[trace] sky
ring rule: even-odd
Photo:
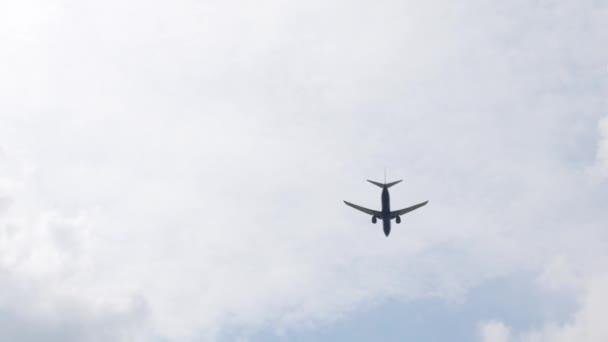
[[[0,0],[0,330],[5,338],[17,341],[311,341],[606,342],[608,338],[608,179],[608,3],[596,0],[483,1],[479,0],[279,1],[140,1]],[[391,189],[392,207],[401,208],[429,199],[428,205],[405,216],[388,237],[367,216],[344,205],[342,199],[375,209],[380,205],[380,190],[364,180],[383,180],[385,167],[390,180],[405,180]]]

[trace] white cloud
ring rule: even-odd
[[[83,289],[74,288],[83,285],[74,280],[92,272],[91,268],[94,256],[89,253],[90,236],[88,216],[67,217],[57,212],[39,209],[34,202],[23,203],[34,199],[28,197],[31,192],[32,180],[28,176],[28,172],[9,150],[2,155],[2,167],[0,171],[0,193],[7,202],[0,214],[0,282],[2,290],[0,294],[0,328],[5,339],[25,341],[100,341],[107,340],[126,341],[149,340],[154,337],[154,329],[145,325],[148,314],[145,301],[141,298],[134,296],[117,301],[110,298],[91,298],[83,300]]]
[[[592,150],[580,138],[596,127],[603,89],[595,88],[594,70],[603,63],[605,15],[588,0],[574,4],[549,3],[532,7],[525,1],[502,4],[398,1],[360,2],[233,2],[180,1],[168,7],[162,2],[54,2],[24,1],[7,4],[0,12],[0,30],[8,52],[0,57],[1,118],[2,170],[0,181],[0,270],[20,282],[36,281],[25,297],[38,296],[47,307],[23,306],[28,312],[63,312],[66,305],[90,314],[84,329],[100,329],[90,321],[127,320],[116,331],[152,326],[169,339],[212,338],[228,327],[291,329],[327,323],[389,296],[462,299],[470,288],[492,277],[516,271],[546,271],[544,279],[562,279],[565,287],[590,255],[604,254],[604,239],[598,238],[607,214],[581,170],[594,161],[570,162],[567,151]],[[378,192],[361,181],[379,174],[388,165],[389,175],[406,179],[392,194],[395,207],[430,198],[429,206],[407,218],[388,240],[364,217],[342,206],[342,198],[377,207]],[[0,301],[0,308],[13,313],[21,305],[19,301]],[[570,256],[565,264],[550,264],[561,254]],[[490,326],[490,335],[500,337],[500,326]]]
[[[481,341],[486,342],[509,342],[509,337],[510,333],[508,328],[501,322],[492,321],[482,324],[480,328]]]
[[[605,176],[608,175],[608,117],[606,117],[600,121],[599,126],[600,139],[598,144],[597,165],[601,174]]]
[[[540,329],[527,332],[522,332],[515,336],[509,337],[510,333],[509,328],[505,326],[502,322],[491,322],[484,324],[480,327],[481,341],[488,342],[566,342],[574,341],[589,342],[600,342],[608,340],[608,329],[605,324],[605,318],[608,313],[608,294],[606,290],[608,287],[608,277],[603,276],[592,279],[584,291],[584,295],[581,299],[581,306],[572,319],[565,323],[548,323]]]
[[[584,288],[585,279],[582,277],[583,270],[576,267],[566,257],[557,255],[555,259],[547,263],[537,279],[537,284],[542,288],[546,290],[557,291],[578,291]]]

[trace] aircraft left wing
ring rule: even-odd
[[[381,218],[382,215],[380,211],[377,211],[369,209],[350,203],[346,201],[344,201],[345,204],[351,207],[368,214],[376,217]]]
[[[400,216],[414,210],[419,208],[427,204],[429,202],[427,201],[420,203],[407,208],[391,212],[391,218],[396,218],[394,217]]]

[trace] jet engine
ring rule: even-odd
[[[372,223],[375,224],[376,224],[377,220],[377,217],[376,216],[372,216]]]
[[[398,224],[402,223],[401,222],[400,216],[396,216],[396,223]]]

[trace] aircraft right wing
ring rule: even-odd
[[[428,202],[429,201],[424,201],[426,202],[423,202],[407,208],[391,212],[391,218],[393,218],[397,216],[400,216],[414,210],[419,208],[427,204]]]
[[[369,209],[350,203],[346,201],[344,201],[345,204],[351,207],[368,214],[380,218],[382,217],[382,215],[380,211],[377,211]]]

